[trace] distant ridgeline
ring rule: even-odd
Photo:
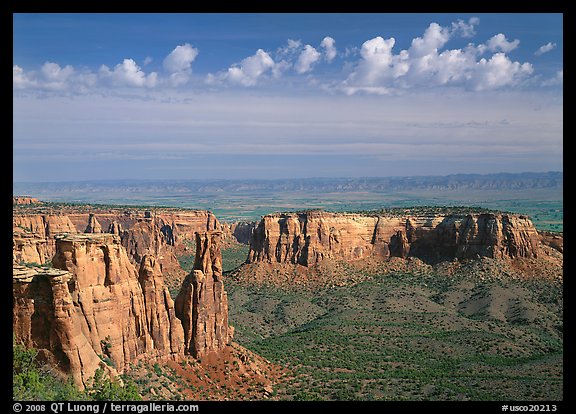
[[[381,192],[420,190],[511,190],[534,189],[563,189],[563,172],[526,173],[460,174],[441,176],[384,177],[339,178],[314,178],[259,180],[123,180],[41,183],[13,183],[14,194],[33,194],[40,196],[55,194],[96,194],[104,192],[132,194],[174,194],[223,192],[233,193],[257,191],[354,192],[360,191]]]

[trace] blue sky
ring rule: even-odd
[[[562,170],[563,142],[563,22],[561,14],[480,14],[14,14],[13,61],[14,181],[49,181],[145,178],[289,178],[314,177],[418,175]]]

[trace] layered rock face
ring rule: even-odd
[[[228,301],[222,278],[222,263],[220,246],[222,233],[218,231],[196,233],[196,254],[193,270],[185,279],[175,302],[176,314],[184,326],[185,350],[195,357],[200,357],[211,352],[216,352],[224,348],[232,338],[233,332],[228,325]]]
[[[57,361],[64,372],[70,372],[79,386],[83,386],[103,360],[107,360],[120,373],[128,363],[143,357],[176,358],[182,354],[183,348],[182,326],[175,316],[173,304],[165,287],[157,264],[153,258],[145,257],[139,274],[131,263],[117,236],[109,234],[76,234],[57,236],[53,266],[59,270],[45,270],[39,275],[23,278],[16,267],[13,278],[14,306],[14,332],[16,340],[30,346],[49,351]]]
[[[155,257],[150,255],[145,255],[141,261],[139,272],[139,282],[143,292],[146,315],[147,327],[152,339],[154,348],[158,350],[160,354],[181,354],[184,350],[184,339],[183,328],[180,320],[176,316],[173,302],[168,289],[164,284],[163,276],[161,272],[159,264]]]
[[[45,238],[42,238],[30,233],[15,231],[13,234],[13,263],[17,264],[23,262],[42,264],[44,264],[49,254],[47,243]]]
[[[157,257],[163,271],[181,276],[182,272],[175,254],[177,250],[185,250],[184,240],[193,240],[195,231],[217,230],[222,227],[214,215],[207,211],[164,211],[157,213],[149,211],[126,211],[118,209],[110,209],[101,211],[81,213],[75,212],[60,215],[38,214],[14,214],[13,219],[13,232],[15,236],[13,256],[22,260],[43,263],[50,261],[55,253],[55,235],[63,233],[73,234],[80,233],[100,233],[104,231],[120,236],[122,243],[128,252],[133,264],[139,265],[144,255],[151,254]],[[45,248],[39,248],[36,253],[21,239],[34,237],[45,240]],[[38,254],[43,254],[39,261]]]
[[[100,366],[114,374],[123,371],[128,363],[142,359],[179,360],[186,352],[196,357],[222,350],[232,338],[232,329],[228,325],[228,303],[223,284],[220,245],[220,232],[204,232],[196,235],[197,253],[194,269],[183,284],[175,305],[164,282],[159,263],[154,256],[146,254],[141,258],[138,272],[131,262],[117,235],[103,233],[81,234],[63,234],[55,237],[56,253],[52,261],[54,269],[32,268],[13,265],[13,331],[17,342],[38,349],[63,372],[72,374],[76,384],[82,389]]]
[[[13,255],[15,259],[19,255],[21,260],[39,263],[44,263],[50,260],[55,252],[55,243],[54,236],[61,233],[77,233],[76,229],[68,217],[64,215],[27,214],[25,215],[13,215],[13,234],[14,244]],[[37,254],[41,256],[36,258],[36,254],[32,253],[26,247],[27,242],[22,245],[23,239],[27,239],[31,244],[34,239],[37,249]],[[18,253],[19,248],[22,251],[27,250],[26,252]],[[44,244],[39,241],[44,239]],[[20,263],[19,259],[16,263]]]
[[[84,333],[82,317],[76,308],[69,287],[74,276],[69,271],[54,269],[33,269],[20,266],[14,266],[13,273],[13,333],[17,342],[39,349],[60,371],[72,374],[76,384],[82,388],[89,377],[94,375],[97,368],[106,366],[101,360],[89,339]]]
[[[471,259],[481,257],[501,258],[534,257],[538,256],[539,236],[531,221],[527,217],[519,215],[490,213],[420,217],[365,216],[357,214],[333,213],[318,211],[309,211],[301,213],[277,214],[265,216],[254,230],[251,241],[248,262],[293,263],[308,266],[326,259],[339,259],[349,261],[370,257],[418,257],[429,262],[458,259]]]

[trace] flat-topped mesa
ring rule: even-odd
[[[175,317],[173,303],[163,282],[159,267],[154,258],[144,256],[139,274],[130,261],[117,235],[102,233],[90,234],[56,235],[56,253],[53,260],[54,271],[69,275],[66,283],[48,285],[44,283],[43,288],[30,291],[28,295],[34,309],[32,313],[20,310],[32,305],[15,302],[14,312],[24,315],[14,319],[14,330],[25,332],[27,324],[33,324],[30,335],[19,335],[26,345],[49,350],[65,371],[72,374],[76,383],[82,387],[103,360],[122,373],[127,363],[143,358],[178,359],[183,353],[183,337],[181,322]],[[53,330],[53,324],[42,323],[48,330],[33,327],[36,320],[50,321],[60,317],[60,330]],[[15,298],[25,295],[15,281],[14,286]],[[22,276],[16,272],[13,280],[22,280]],[[42,342],[44,337],[54,341],[48,344]],[[52,302],[50,306],[38,307]],[[76,350],[81,347],[82,353]]]
[[[228,326],[228,301],[222,278],[222,259],[220,247],[222,232],[218,231],[196,232],[196,253],[194,266],[192,271],[185,279],[175,302],[176,315],[182,321],[186,351],[195,357],[200,357],[208,353],[221,351],[231,340],[234,330]]]
[[[13,205],[25,205],[36,204],[40,204],[42,203],[39,199],[28,196],[13,196]]]
[[[521,215],[498,213],[455,214],[432,216],[398,215],[367,215],[348,213],[335,213],[320,211],[307,211],[298,213],[283,213],[264,216],[254,231],[251,240],[248,262],[291,263],[309,266],[325,259],[336,259],[351,261],[369,257],[387,258],[392,256],[401,257],[417,257],[429,262],[458,259],[472,259],[480,257],[501,258],[538,257],[539,236],[530,219]]]

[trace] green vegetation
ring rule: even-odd
[[[464,216],[470,214],[478,214],[491,213],[495,214],[504,213],[510,213],[505,211],[491,209],[483,207],[473,206],[433,206],[423,205],[425,206],[405,207],[399,207],[383,208],[375,210],[368,210],[352,211],[351,213],[360,214],[370,216],[378,216],[380,215],[398,217],[396,216],[415,215],[429,216],[444,215],[449,215]]]
[[[230,322],[234,324],[236,341],[273,362],[288,367],[295,375],[279,388],[281,399],[297,400],[563,400],[562,284],[544,281],[482,280],[481,275],[450,277],[432,272],[428,274],[397,273],[381,276],[353,285],[310,292],[241,285],[231,280],[227,282],[230,305]]]
[[[222,262],[223,272],[229,272],[237,268],[246,261],[248,255],[249,247],[250,246],[238,243],[236,243],[231,246],[221,250],[222,256]]]
[[[122,376],[123,386],[118,382],[107,377],[102,369],[97,369],[93,378],[89,380],[85,390],[79,391],[75,386],[71,378],[64,381],[47,365],[37,361],[38,350],[31,348],[27,348],[13,340],[13,399],[21,401],[63,401],[68,400],[85,401],[89,400],[114,401],[136,401],[141,399],[134,382],[129,376]]]

